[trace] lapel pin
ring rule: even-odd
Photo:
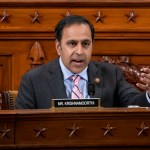
[[[96,77],[94,80],[95,83],[98,84],[102,81],[99,80],[101,79]]]

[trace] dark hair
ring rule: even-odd
[[[60,40],[61,42],[62,34],[64,27],[69,26],[73,24],[88,24],[90,28],[91,31],[92,41],[94,40],[94,27],[85,17],[76,15],[70,15],[72,16],[67,16],[58,22],[57,26],[56,24],[55,33],[56,38],[59,42]]]

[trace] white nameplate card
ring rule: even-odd
[[[69,107],[100,107],[100,98],[91,98],[89,99],[52,99],[52,108],[56,108]]]

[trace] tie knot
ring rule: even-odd
[[[74,75],[70,77],[73,79],[71,80],[73,80],[75,85],[79,85],[78,84],[81,78],[79,75]]]

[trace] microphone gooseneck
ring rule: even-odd
[[[88,86],[88,95],[90,96],[94,96],[95,92],[95,84],[91,83],[89,83]]]

